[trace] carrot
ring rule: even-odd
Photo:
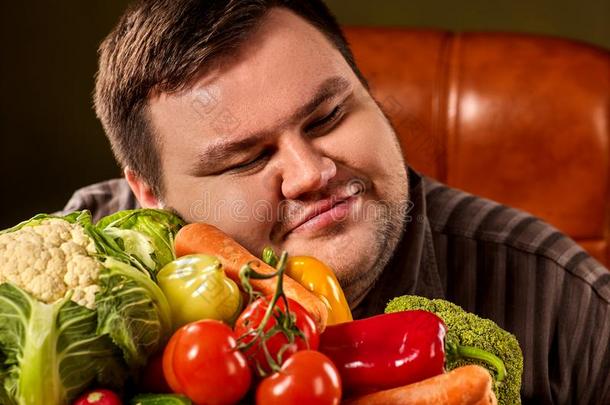
[[[175,250],[178,257],[196,253],[213,255],[219,259],[228,277],[240,284],[239,272],[243,265],[255,261],[258,266],[254,268],[261,273],[273,273],[275,269],[261,261],[233,239],[215,226],[203,223],[193,223],[185,226],[177,233],[175,240]],[[283,286],[286,296],[298,302],[307,310],[314,320],[319,331],[324,331],[328,315],[327,308],[321,300],[297,282],[284,274]],[[266,296],[274,294],[277,280],[274,278],[264,280],[251,280],[252,287]]]
[[[398,404],[421,405],[496,405],[497,401],[492,389],[492,380],[488,371],[480,366],[469,365],[455,369],[448,373],[443,374],[415,383],[400,387],[361,396],[343,402],[344,405],[385,405]]]

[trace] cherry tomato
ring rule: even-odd
[[[311,350],[304,350],[293,354],[283,365],[280,371],[264,379],[257,388],[256,395],[256,405],[268,405],[279,404],[286,405],[299,404],[334,405],[340,403],[342,392],[341,382],[338,371],[330,359],[322,353]]]
[[[118,395],[113,392],[109,390],[103,389],[97,389],[85,393],[78,398],[72,405],[121,405],[122,402]]]
[[[173,335],[165,349],[163,357],[163,367],[165,378],[174,392],[186,395],[196,404],[232,404],[238,402],[247,392],[250,386],[252,377],[246,358],[236,347],[237,343],[233,332],[230,327],[220,321],[212,320],[202,320],[183,326]]]
[[[303,334],[306,340],[297,336],[293,345],[283,352],[281,361],[285,361],[292,355],[298,351],[308,349],[315,350],[318,348],[320,338],[314,320],[300,304],[292,299],[288,299],[288,305],[291,314],[295,316],[295,325]],[[241,313],[236,322],[235,327],[235,332],[238,337],[243,335],[257,328],[263,319],[271,299],[259,298],[250,305]],[[251,366],[256,371],[256,363],[258,363],[264,371],[269,372],[271,368],[260,345],[256,343],[245,351]],[[283,346],[289,343],[284,333],[278,332],[268,339],[266,343],[267,348],[272,357],[278,363],[278,355]],[[272,316],[265,326],[264,331],[267,332],[277,324],[276,319]],[[281,298],[277,303],[276,308],[285,314],[286,310],[284,301]],[[251,342],[252,338],[248,337],[242,340],[245,343]]]

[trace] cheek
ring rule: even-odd
[[[331,150],[334,157],[343,162],[348,166],[364,173],[372,178],[392,172],[402,165],[402,154],[395,140],[395,133],[375,105],[368,105],[353,111],[331,137],[328,138],[327,150]]]
[[[168,188],[166,204],[177,210],[187,222],[205,222],[216,226],[253,252],[258,252],[259,246],[268,243],[269,235],[275,219],[273,207],[278,206],[272,193],[265,187],[261,186],[261,180],[255,176],[245,178],[236,179],[221,178],[209,181],[193,178],[188,181],[176,182],[172,188]]]

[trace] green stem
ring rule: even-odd
[[[262,256],[262,260],[267,264],[273,267],[276,267],[279,259],[271,247],[268,246],[263,249]]]
[[[492,353],[476,347],[458,345],[451,342],[446,342],[445,346],[447,358],[452,360],[461,359],[472,359],[481,361],[489,365],[495,369],[497,373],[496,377],[496,381],[500,382],[503,381],[506,376],[506,368],[503,361],[497,356]]]
[[[284,297],[283,284],[283,274],[285,270],[285,264],[287,256],[287,252],[283,252],[278,265],[278,271],[274,274],[278,277],[276,285],[276,290],[272,299],[268,306],[263,319],[259,325],[258,330],[262,332],[267,323],[272,315],[276,304],[280,297]],[[286,305],[286,313],[289,317],[288,307]],[[256,275],[257,273],[253,273]]]
[[[253,265],[258,263],[258,261],[251,261],[241,267],[239,274],[239,278],[243,289],[249,296],[248,305],[252,303],[255,298],[258,298],[259,294],[255,292],[250,282],[250,279],[259,279],[259,280],[272,278],[276,276],[277,272],[266,274],[259,273],[254,270]]]
[[[277,265],[277,271],[269,274],[262,274],[257,272],[252,268],[251,263],[244,265],[240,271],[240,279],[244,290],[248,292],[252,301],[254,291],[249,280],[252,279],[269,279],[277,276],[276,288],[273,296],[258,327],[254,330],[240,337],[239,340],[252,336],[252,340],[246,344],[242,344],[237,347],[241,350],[246,350],[256,343],[261,344],[266,360],[273,372],[278,372],[281,367],[273,358],[269,352],[265,342],[271,336],[265,336],[265,327],[273,315],[277,303],[281,298],[285,304],[285,316],[287,320],[284,323],[277,320],[279,328],[272,333],[274,334],[280,332],[285,334],[290,343],[294,342],[294,333],[302,337],[302,332],[298,330],[293,332],[295,325],[290,312],[287,299],[284,293],[283,286],[283,273],[284,275],[288,253],[284,251],[281,256]],[[262,371],[259,366],[259,373]]]

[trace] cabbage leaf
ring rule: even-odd
[[[174,236],[184,223],[180,218],[168,211],[156,209],[138,209],[121,211],[103,218],[96,224],[96,228],[112,238],[121,250],[137,258],[140,262],[150,273],[153,280],[158,271],[166,264],[175,259]]]
[[[43,403],[61,404],[69,402],[77,396],[83,388],[93,383],[103,386],[120,387],[126,377],[126,368],[119,349],[113,344],[109,336],[97,334],[97,319],[96,312],[74,303],[67,297],[52,304],[45,304],[35,299],[22,290],[8,283],[3,283],[0,287],[0,344],[4,357],[2,373],[4,377],[0,389],[0,396],[3,404],[36,405]]]
[[[112,339],[123,351],[125,359],[131,367],[137,367],[145,365],[149,354],[153,353],[162,347],[171,332],[172,322],[169,304],[160,288],[150,279],[149,275],[113,258],[106,258],[99,282],[101,290],[96,299],[98,318],[98,334],[108,334]]]

